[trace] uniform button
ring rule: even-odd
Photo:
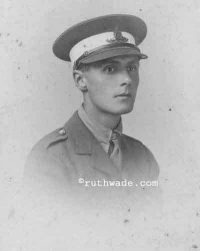
[[[66,130],[63,128],[61,129],[60,129],[58,133],[61,135],[65,135],[66,134]]]

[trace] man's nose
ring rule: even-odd
[[[120,74],[122,74],[121,77],[121,84],[120,85],[122,86],[127,85],[131,85],[132,81],[132,80],[129,73],[126,71],[124,71]]]

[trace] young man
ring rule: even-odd
[[[159,170],[158,164],[149,149],[139,141],[122,133],[122,122],[121,115],[132,111],[139,83],[139,67],[140,59],[144,59],[148,57],[141,53],[138,46],[144,39],[147,31],[145,23],[139,18],[131,15],[108,15],[86,21],[78,24],[65,31],[55,42],[53,48],[54,54],[59,58],[66,61],[70,61],[73,66],[73,74],[75,83],[77,87],[83,94],[83,102],[80,108],[74,114],[65,125],[46,136],[34,147],[30,154],[26,164],[25,173],[25,178],[35,183],[41,183],[55,184],[63,187],[67,184],[77,184],[89,181],[121,180],[129,180],[135,182],[156,180],[158,178]]]

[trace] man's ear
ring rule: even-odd
[[[76,86],[79,90],[83,92],[87,91],[87,87],[86,82],[87,82],[85,76],[85,75],[82,71],[76,70],[73,71],[73,76]]]

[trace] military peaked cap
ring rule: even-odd
[[[87,20],[77,24],[71,27],[62,33],[56,40],[53,45],[53,51],[55,55],[59,58],[63,60],[72,62],[72,64],[86,63],[90,63],[116,56],[125,55],[137,55],[141,59],[147,58],[147,56],[141,53],[138,45],[143,41],[146,36],[147,32],[147,28],[145,22],[138,17],[132,15],[124,14],[116,14],[110,15],[102,16]]]

